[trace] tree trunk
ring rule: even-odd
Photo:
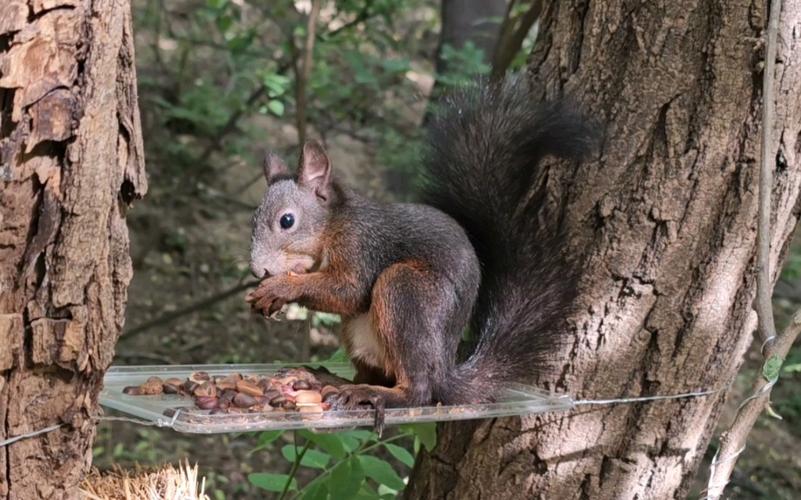
[[[728,388],[739,368],[757,322],[751,305],[755,294],[755,249],[763,45],[759,39],[766,24],[764,2],[679,0],[671,2],[582,1],[550,2],[543,14],[540,38],[530,63],[532,85],[543,99],[571,94],[606,127],[599,156],[577,169],[556,162],[544,180],[549,195],[541,217],[566,228],[571,237],[567,251],[587,258],[578,304],[581,312],[569,319],[568,347],[556,353],[563,361],[561,370],[537,381],[539,385],[585,399],[674,394],[703,389]],[[410,498],[659,498],[684,497],[710,439],[725,397],[722,391],[711,396],[662,402],[585,407],[566,413],[441,426],[438,449],[419,460],[406,495]],[[775,276],[798,216],[801,157],[801,3],[785,1],[780,26],[775,86],[777,122],[773,134],[774,165],[772,267]]]
[[[485,61],[489,62],[498,39],[500,26],[506,11],[506,0],[441,0],[441,29],[436,61],[436,70],[439,75],[447,70],[447,62],[442,57],[442,47],[447,44],[456,49],[462,48],[467,42],[471,42],[484,53]]]
[[[437,78],[431,91],[431,102],[436,102],[443,89],[443,81],[439,78],[449,70],[448,62],[443,56],[443,46],[448,45],[456,49],[462,49],[467,42],[472,42],[483,54],[483,61],[489,64],[494,53],[500,34],[500,28],[506,12],[506,0],[441,0],[441,30],[435,60],[435,67]],[[433,111],[430,104],[422,122],[424,126],[431,121]]]
[[[0,499],[78,498],[78,484],[91,462],[98,394],[123,324],[127,289],[132,273],[125,216],[129,202],[145,193],[146,185],[138,110],[129,2],[122,0],[4,0],[0,15],[0,420],[0,440],[62,423],[59,429],[0,448]]]

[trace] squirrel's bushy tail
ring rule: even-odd
[[[575,274],[561,255],[563,249],[558,237],[546,237],[538,219],[543,200],[541,159],[548,155],[577,159],[587,154],[593,146],[595,134],[590,124],[564,102],[537,104],[529,93],[524,79],[517,77],[493,84],[482,83],[461,90],[446,98],[430,126],[426,159],[426,201],[456,219],[466,230],[475,248],[482,266],[482,280],[471,327],[479,337],[475,351],[468,359],[454,368],[454,375],[447,387],[437,388],[435,397],[446,404],[487,401],[507,382],[528,382],[539,368],[546,366],[548,353],[558,341],[565,327],[564,319],[575,297]]]

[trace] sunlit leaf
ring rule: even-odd
[[[253,473],[248,475],[249,482],[255,486],[273,492],[282,492],[289,477],[287,474],[262,473]],[[297,490],[297,481],[293,477],[290,484],[290,490]]]
[[[396,490],[401,490],[405,486],[402,480],[389,463],[376,457],[368,455],[359,455],[358,458],[365,475],[379,483]]]
[[[389,452],[392,456],[408,467],[413,467],[415,459],[413,455],[409,451],[404,448],[391,443],[385,443],[384,446]]]
[[[330,461],[331,457],[329,454],[310,448],[304,453],[300,463],[303,466],[312,468],[325,469]],[[295,446],[289,444],[282,447],[282,454],[287,461],[292,462],[296,461]]]

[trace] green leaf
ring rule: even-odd
[[[291,81],[289,77],[276,73],[268,73],[263,75],[262,82],[268,90],[268,96],[274,98],[283,95],[289,88]]]
[[[763,365],[762,372],[764,378],[769,382],[774,382],[778,379],[783,359],[777,355],[774,355],[767,359]]]
[[[347,353],[344,348],[340,347],[325,361],[330,362],[348,362],[349,360]]]
[[[409,431],[419,439],[423,446],[430,451],[436,446],[436,423],[432,422],[427,423],[407,424],[401,427],[408,431]]]
[[[285,108],[283,102],[276,100],[272,100],[267,103],[268,110],[277,116],[283,116]]]
[[[792,363],[794,364],[790,364],[783,367],[783,371],[787,373],[801,373],[801,363]]]
[[[311,441],[329,454],[337,459],[344,459],[348,452],[342,439],[337,434],[317,434],[305,429],[297,431],[299,435]]]
[[[382,484],[379,487],[377,492],[380,498],[384,499],[385,498],[395,499],[398,495],[399,492]]]
[[[282,492],[289,477],[287,474],[259,473],[250,473],[248,477],[249,482],[255,486],[273,492]],[[292,478],[289,490],[297,490],[297,482],[295,478]]]
[[[353,500],[377,500],[381,498],[380,494],[377,492],[369,485],[365,483],[361,488],[355,497],[353,497]]]
[[[258,447],[263,447],[270,444],[280,438],[284,431],[276,430],[273,431],[265,431],[260,433],[257,444]]]
[[[373,456],[367,455],[358,455],[359,461],[366,476],[381,484],[385,485],[396,490],[401,490],[405,486],[402,480],[392,468],[390,464],[385,461]]]
[[[415,460],[414,456],[406,449],[391,443],[384,443],[384,447],[388,450],[391,455],[399,461],[408,467],[413,467]]]
[[[327,482],[321,480],[309,484],[305,490],[304,488],[301,498],[303,500],[327,500],[328,496],[328,489]]]
[[[352,457],[347,460],[341,462],[332,470],[329,482],[329,489],[332,499],[350,499],[359,491],[364,480],[364,473],[358,459]]]
[[[310,448],[306,450],[300,462],[302,466],[313,468],[322,469],[326,468],[331,458],[329,454]],[[296,461],[295,446],[289,444],[282,447],[281,451],[285,459],[292,463]]]
[[[340,436],[353,438],[357,440],[362,443],[378,440],[378,436],[375,432],[364,430],[354,429],[356,430],[345,431],[339,434],[342,435]]]

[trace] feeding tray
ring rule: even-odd
[[[104,406],[161,426],[171,427],[180,432],[201,434],[293,429],[335,430],[374,425],[374,410],[327,411],[316,414],[293,412],[233,413],[213,413],[195,407],[191,395],[165,394],[145,396],[123,394],[123,387],[140,385],[150,377],[185,379],[195,372],[203,371],[214,377],[234,374],[271,376],[281,369],[304,366],[301,364],[228,364],[224,365],[182,365],[114,366],[107,371],[104,380],[104,388],[100,395],[100,403]],[[385,426],[411,423],[478,419],[522,415],[569,409],[574,404],[569,396],[552,394],[537,388],[520,384],[511,384],[493,403],[458,405],[443,405],[402,408],[386,408],[385,413]],[[332,373],[348,379],[353,378],[353,367],[346,363],[318,363],[312,365],[326,367]]]

